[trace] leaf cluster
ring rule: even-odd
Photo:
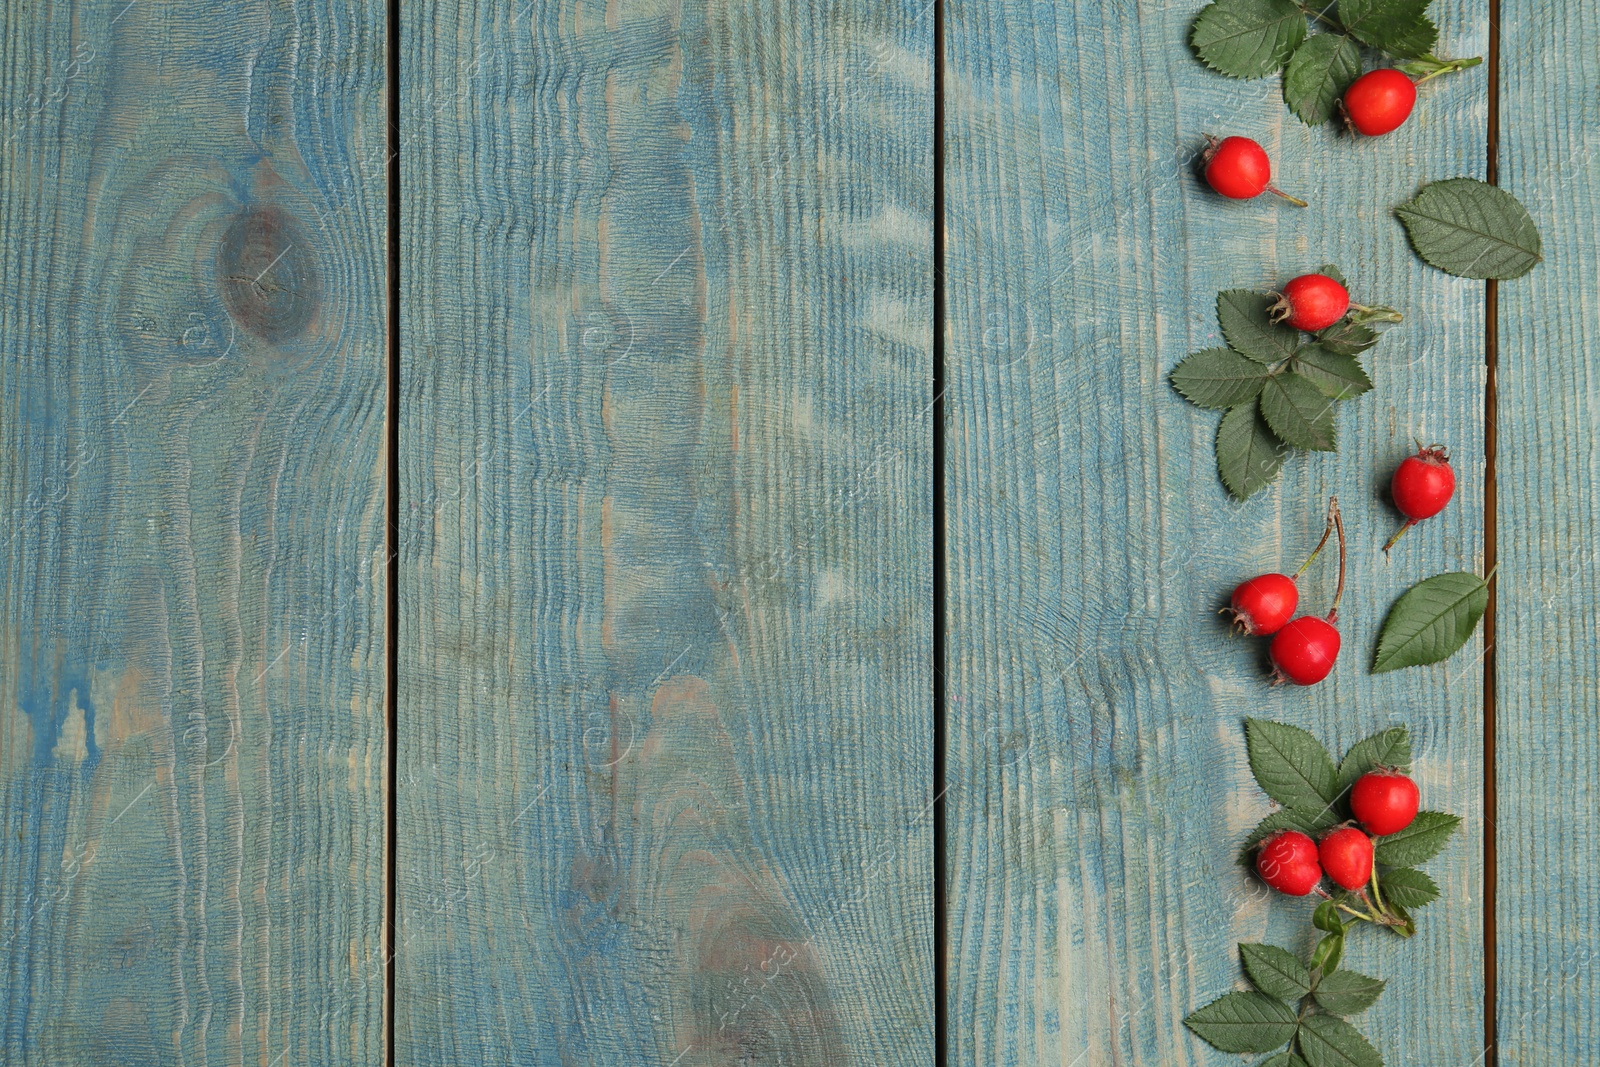
[[[1254,990],[1229,993],[1196,1011],[1184,1020],[1190,1029],[1219,1050],[1232,1053],[1268,1053],[1280,1050],[1261,1067],[1381,1067],[1383,1061],[1374,1047],[1344,1018],[1359,1014],[1375,1003],[1385,988],[1385,981],[1339,967],[1339,959],[1323,952],[1321,944],[1308,963],[1279,946],[1241,942],[1238,948],[1245,973]]]
[[[1438,885],[1416,866],[1437,855],[1459,824],[1459,817],[1441,812],[1420,812],[1414,822],[1399,833],[1375,839],[1375,870],[1369,896],[1340,893],[1317,905],[1311,923],[1322,935],[1307,960],[1272,944],[1239,944],[1241,962],[1253,990],[1229,993],[1189,1015],[1184,1024],[1214,1047],[1229,1053],[1276,1053],[1260,1067],[1382,1067],[1382,1057],[1346,1018],[1368,1009],[1384,991],[1385,981],[1343,968],[1348,932],[1360,922],[1376,923],[1408,938],[1416,932],[1409,912],[1438,898]],[[1257,719],[1245,720],[1249,764],[1258,784],[1281,808],[1266,817],[1248,839],[1240,861],[1247,863],[1254,846],[1274,832],[1291,828],[1315,835],[1349,819],[1348,791],[1363,774],[1382,768],[1409,771],[1412,757],[1409,730],[1395,725],[1356,742],[1338,762],[1310,733],[1290,725]]]
[[[1197,406],[1225,411],[1215,439],[1218,472],[1226,488],[1241,501],[1274,481],[1290,448],[1336,452],[1337,440],[1334,404],[1368,392],[1374,385],[1357,356],[1378,343],[1379,335],[1358,311],[1310,337],[1283,322],[1274,322],[1270,311],[1274,295],[1252,290],[1227,290],[1217,295],[1217,316],[1227,345],[1190,354],[1169,375],[1174,389]],[[1342,275],[1330,264],[1318,270],[1344,284]],[[1393,316],[1387,309],[1366,309],[1366,314]]]
[[[1333,118],[1343,93],[1362,72],[1361,44],[1407,63],[1407,72],[1425,77],[1470,65],[1472,61],[1441,61],[1431,54],[1439,32],[1426,13],[1432,0],[1338,0],[1334,3],[1314,1],[1304,8],[1293,0],[1216,0],[1201,11],[1190,33],[1190,43],[1199,58],[1210,68],[1233,78],[1254,79],[1281,71],[1285,104],[1304,123],[1315,127]],[[1307,19],[1328,31],[1311,35]]]
[[[1294,726],[1258,719],[1246,719],[1246,736],[1250,767],[1260,787],[1281,807],[1267,816],[1246,839],[1238,862],[1249,866],[1255,847],[1264,839],[1284,829],[1294,829],[1315,837],[1349,820],[1349,790],[1362,775],[1381,768],[1409,771],[1412,743],[1407,728],[1396,725],[1356,742],[1336,765],[1324,746],[1309,733]],[[1437,855],[1461,821],[1458,816],[1423,810],[1405,830],[1375,840],[1375,872],[1371,895],[1365,899],[1345,892],[1334,896],[1325,907],[1351,915],[1351,921],[1370,921],[1406,938],[1416,933],[1410,911],[1432,902],[1440,893],[1434,882],[1416,867]],[[1324,951],[1338,952],[1343,946],[1329,945]]]

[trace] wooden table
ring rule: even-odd
[[[67,1065],[1224,1064],[1180,1020],[1238,982],[1236,941],[1303,937],[1304,919],[1232,863],[1240,838],[1268,808],[1244,762],[1243,715],[1291,721],[1341,747],[1389,722],[1411,724],[1427,803],[1466,815],[1463,832],[1430,868],[1445,890],[1413,943],[1369,939],[1363,960],[1391,989],[1362,1022],[1395,1065],[1600,1063],[1597,593],[1600,12],[1581,2],[1438,0],[1442,51],[1489,61],[1428,89],[1414,121],[1392,137],[1357,141],[1294,121],[1271,78],[1245,84],[1206,72],[1184,44],[1200,0],[735,3],[245,0],[39,0],[7,8],[0,45],[0,516],[0,1064]],[[1214,421],[1171,391],[1166,371],[1215,337],[1214,292],[1271,285],[1328,261],[1407,318],[1372,360],[1375,391],[1345,406],[1340,453],[1292,459],[1278,485],[1240,505],[1224,495],[1209,450]],[[1354,537],[1341,667],[1315,690],[1273,689],[1212,613],[1238,578],[1302,556],[1335,492]],[[1429,179],[1492,178],[1526,202],[1544,233],[1545,263],[1497,290],[1422,265],[1391,211]],[[1365,670],[1386,605],[1425,573],[1497,568],[1494,604],[1480,636],[1447,664],[1374,677]],[[1382,486],[1415,437],[1450,444],[1462,483],[1455,502],[1386,561],[1377,549],[1396,521]],[[1204,133],[1254,135],[1310,208],[1220,201],[1194,177]]]

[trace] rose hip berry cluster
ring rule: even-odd
[[[1330,830],[1315,843],[1309,835],[1295,830],[1284,830],[1263,841],[1256,857],[1255,868],[1266,885],[1288,895],[1303,897],[1317,890],[1324,877],[1343,889],[1366,898],[1366,888],[1373,876],[1375,848],[1373,839],[1395,834],[1411,825],[1419,811],[1420,793],[1413,779],[1397,771],[1382,769],[1361,775],[1350,792],[1350,807],[1358,826],[1347,824]]]
[[[1319,544],[1292,577],[1274,573],[1249,578],[1234,590],[1229,607],[1222,610],[1233,615],[1235,629],[1247,635],[1273,637],[1269,649],[1276,682],[1290,681],[1298,685],[1311,685],[1321,681],[1331,672],[1342,642],[1335,623],[1346,576],[1346,549],[1343,525],[1336,498],[1330,498],[1327,522]],[[1318,556],[1334,531],[1339,537],[1339,579],[1332,606],[1325,617],[1308,616],[1294,617],[1300,595],[1296,582]]]

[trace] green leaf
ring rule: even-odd
[[[1353,356],[1374,346],[1381,336],[1371,327],[1348,318],[1315,334],[1317,346],[1336,354]]]
[[[1247,753],[1252,771],[1263,791],[1285,808],[1318,816],[1330,810],[1338,794],[1336,768],[1324,747],[1308,732],[1290,725],[1252,718],[1246,720]]]
[[[1455,276],[1477,279],[1511,279],[1525,274],[1541,261],[1541,238],[1526,208],[1506,191],[1471,178],[1456,178],[1432,183],[1422,188],[1416,197],[1396,209],[1418,254],[1431,265]]]
[[[1372,1005],[1382,993],[1386,983],[1382,980],[1350,971],[1340,971],[1327,975],[1318,983],[1314,996],[1317,1004],[1331,1014],[1343,1016],[1358,1014]]]
[[[1320,940],[1313,953],[1311,964],[1311,969],[1323,975],[1327,975],[1336,972],[1342,957],[1344,945],[1344,933],[1329,933]]]
[[[1406,667],[1436,663],[1446,659],[1460,649],[1470,638],[1488,603],[1488,590],[1483,580],[1467,572],[1451,572],[1431,577],[1411,587],[1392,605],[1381,631],[1372,673],[1381,673]]]
[[[1374,385],[1355,356],[1335,353],[1317,344],[1302,346],[1289,365],[1293,372],[1311,382],[1323,395],[1335,400],[1349,399],[1372,389]]]
[[[1313,912],[1313,927],[1329,933],[1342,934],[1345,929],[1334,901],[1330,900],[1323,900]]]
[[[1444,846],[1461,821],[1460,817],[1443,812],[1421,811],[1407,828],[1376,840],[1375,861],[1385,866],[1399,868],[1414,867],[1434,857]]]
[[[1431,0],[1338,0],[1338,19],[1345,29],[1367,45],[1400,58],[1414,58],[1430,52],[1437,37],[1437,30],[1424,14]]]
[[[1383,1067],[1382,1058],[1360,1033],[1348,1023],[1331,1015],[1310,1015],[1303,1020],[1299,1032],[1299,1049],[1310,1067]]]
[[[1363,775],[1381,767],[1409,770],[1411,759],[1411,742],[1408,729],[1404,726],[1392,726],[1359,741],[1348,750],[1339,767],[1339,790],[1342,795]]]
[[[1349,287],[1345,277],[1337,266],[1332,264],[1323,264],[1317,270],[1317,272],[1336,281],[1342,286]]]
[[[1190,41],[1199,58],[1209,67],[1232,78],[1253,79],[1278,71],[1301,44],[1307,35],[1306,15],[1293,0],[1218,0],[1202,10],[1191,32]]]
[[[1389,925],[1385,927],[1392,933],[1403,938],[1409,938],[1415,935],[1416,931],[1415,922],[1403,907],[1393,902],[1389,902],[1388,910],[1392,916],[1396,917],[1401,921],[1400,925]]]
[[[1290,445],[1300,448],[1322,451],[1336,451],[1336,429],[1333,402],[1312,382],[1295,372],[1277,374],[1264,383],[1259,405],[1267,424],[1276,435]]]
[[[1220,327],[1229,344],[1240,353],[1258,362],[1270,364],[1292,357],[1300,344],[1299,331],[1285,324],[1271,322],[1269,311],[1272,301],[1269,294],[1252,290],[1229,290],[1218,293],[1217,311]]]
[[[1328,33],[1312,36],[1299,47],[1289,61],[1282,80],[1283,95],[1288,108],[1306,125],[1315,126],[1327,122],[1335,113],[1335,109],[1346,88],[1361,74],[1360,53],[1355,43],[1344,35]],[[1325,267],[1321,273],[1329,274]]]
[[[1283,1052],[1262,1063],[1259,1067],[1308,1067],[1300,1057],[1290,1052]]]
[[[1260,415],[1257,401],[1253,400],[1229,410],[1220,423],[1215,444],[1219,476],[1235,499],[1243,500],[1271,483],[1276,478],[1286,454],[1283,445],[1272,433]]]
[[[1279,1000],[1258,992],[1234,992],[1226,995],[1189,1015],[1183,1022],[1196,1034],[1219,1050],[1232,1053],[1272,1051],[1287,1043],[1295,1035],[1296,1019],[1294,1010]]]
[[[1312,986],[1312,976],[1304,964],[1290,952],[1278,946],[1255,943],[1240,943],[1239,950],[1244,968],[1252,983],[1262,992],[1285,1001],[1294,1002],[1310,993]]]
[[[1440,892],[1433,880],[1424,872],[1410,868],[1399,868],[1387,871],[1380,876],[1380,885],[1382,896],[1387,903],[1396,904],[1404,908],[1422,907],[1436,899]]]
[[[1259,394],[1269,372],[1263,364],[1240,355],[1229,347],[1206,349],[1190,355],[1171,372],[1170,382],[1190,402],[1205,408],[1226,409],[1251,401]]]

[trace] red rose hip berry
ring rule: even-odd
[[[1276,573],[1256,576],[1242,583],[1234,590],[1229,608],[1234,618],[1234,625],[1245,635],[1264,636],[1276,633],[1291,619],[1298,604],[1299,594],[1294,578]]]
[[[1417,454],[1402,461],[1391,479],[1391,494],[1397,508],[1408,520],[1384,546],[1385,553],[1400,539],[1411,526],[1442,511],[1452,498],[1456,482],[1446,449],[1438,446],[1420,447]]]
[[[1294,278],[1284,286],[1280,298],[1271,308],[1271,315],[1274,321],[1285,321],[1296,329],[1312,332],[1331,326],[1344,317],[1351,305],[1349,292],[1341,283],[1327,275],[1313,273]]]
[[[1323,875],[1316,843],[1306,834],[1296,831],[1283,831],[1263,841],[1256,859],[1256,871],[1271,888],[1292,896],[1304,896],[1315,890]]]
[[[1342,827],[1324,836],[1318,847],[1320,864],[1329,878],[1343,889],[1354,891],[1365,886],[1373,871],[1374,847],[1370,838],[1356,827]]]
[[[1407,776],[1393,771],[1375,771],[1364,775],[1354,784],[1350,799],[1352,813],[1368,832],[1379,837],[1397,833],[1410,825],[1417,815],[1420,800],[1418,786]]]
[[[1331,671],[1340,649],[1341,639],[1338,631],[1330,621],[1311,616],[1304,616],[1289,623],[1273,637],[1269,650],[1277,681],[1289,681],[1302,686],[1313,685],[1323,680]]]
[[[1317,845],[1306,834],[1295,831],[1283,831],[1264,841],[1256,858],[1256,869],[1263,881],[1272,888],[1291,896],[1306,896],[1320,883],[1323,873],[1319,862]]]
[[[1383,135],[1396,129],[1404,123],[1411,113],[1417,98],[1417,87],[1412,78],[1398,70],[1385,68],[1371,71],[1357,79],[1347,89],[1343,98],[1343,107],[1350,124],[1362,134],[1369,136]]]
[[[1308,206],[1306,202],[1283,192],[1271,184],[1271,164],[1267,154],[1260,144],[1249,138],[1230,136],[1219,141],[1208,137],[1208,146],[1203,156],[1205,181],[1219,194],[1232,199],[1251,199],[1268,190],[1299,206]]]

